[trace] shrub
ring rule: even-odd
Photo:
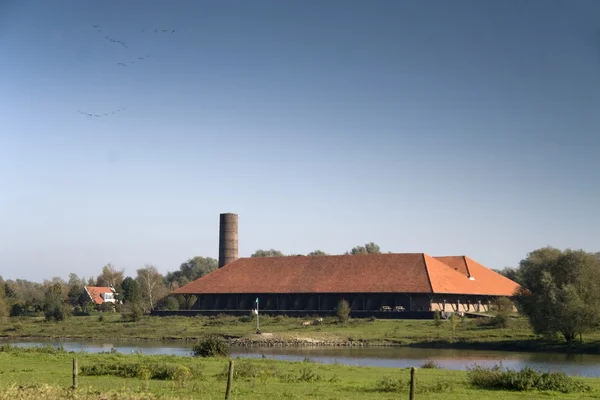
[[[85,365],[81,367],[81,375],[86,376],[116,376],[124,378],[136,378],[144,380],[162,380],[187,381],[193,377],[200,377],[204,374],[201,366],[195,366],[191,368],[180,365],[168,363],[148,363],[126,362],[108,362],[106,363],[97,363],[90,365]]]
[[[200,340],[198,344],[193,349],[194,356],[207,357],[223,357],[228,356],[229,352],[228,346],[224,339],[216,335],[210,335],[205,338]]]
[[[376,382],[375,389],[376,392],[405,392],[409,390],[410,385],[410,381],[408,380],[395,379],[390,377],[385,377]],[[454,387],[454,382],[442,380],[432,384],[426,384],[418,383],[416,389],[416,393],[439,393],[451,391]]]
[[[17,317],[25,315],[27,310],[26,309],[22,304],[16,303],[15,305],[14,303],[10,310],[10,316],[13,317]]]
[[[337,318],[340,323],[346,323],[349,319],[349,317],[351,309],[347,301],[345,300],[341,300],[338,304],[336,310],[336,314]]]
[[[508,313],[498,313],[497,315],[492,318],[491,324],[493,327],[500,328],[508,328],[510,325],[510,317]]]
[[[128,303],[124,306],[121,314],[121,318],[125,321],[130,321],[135,322],[139,321],[142,317],[143,313],[142,309],[139,304],[135,303]]]
[[[440,311],[435,311],[433,316],[434,320],[434,325],[439,328],[442,324],[441,315]]]
[[[158,307],[158,309],[163,310],[168,310],[170,311],[179,310],[180,308],[179,302],[172,296],[166,296],[160,303]]]
[[[441,367],[436,362],[432,360],[428,360],[428,361],[424,363],[421,367],[421,368],[428,369],[438,369]]]
[[[10,314],[8,305],[2,295],[0,295],[0,321],[2,321],[6,319]]]
[[[404,391],[407,387],[407,383],[399,379],[395,379],[390,377],[385,377],[376,382],[375,390],[379,392],[397,392]]]
[[[564,393],[582,392],[586,392],[591,390],[590,386],[580,381],[574,379],[563,373],[552,372],[544,373],[539,372],[527,367],[519,371],[507,369],[503,369],[499,364],[491,368],[476,366],[467,370],[468,378],[471,384],[476,387],[488,390],[541,391],[556,391]]]
[[[105,302],[99,306],[99,310],[103,312],[114,312],[115,310],[115,306],[114,304],[109,302]]]
[[[48,307],[44,314],[47,321],[63,321],[73,314],[69,305],[65,304],[56,304]]]
[[[180,365],[181,366],[178,366],[173,375],[172,379],[176,382],[178,387],[182,388],[187,386],[188,381],[193,377],[193,375],[191,371],[188,367]]]

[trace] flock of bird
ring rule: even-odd
[[[122,108],[108,113],[100,114],[94,114],[82,111],[78,111],[78,113],[82,114],[89,117],[94,117],[98,118],[106,116],[113,115],[119,112],[126,110],[126,108]]]
[[[78,113],[83,115],[89,118],[100,118],[109,116],[114,115],[121,112],[126,110],[126,108],[122,108],[106,113],[94,113],[86,112],[79,110]],[[128,67],[128,65],[132,65],[141,62],[150,58],[150,55],[144,55],[146,56],[136,58],[126,62],[121,62],[115,63],[121,67]],[[157,34],[174,34],[176,30],[170,29],[142,29],[141,32],[145,32]],[[104,39],[114,44],[119,45],[126,49],[130,48],[127,43],[121,40],[113,38],[113,37],[106,35]],[[98,24],[92,24],[92,28],[96,30],[96,32],[101,33],[105,30]]]

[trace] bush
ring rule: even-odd
[[[142,317],[143,313],[142,309],[139,304],[135,303],[128,303],[124,306],[121,314],[121,318],[125,321],[130,321],[135,322],[139,321]]]
[[[175,311],[180,309],[180,306],[178,301],[172,296],[167,296],[162,300],[158,306],[158,309],[161,310]]]
[[[198,344],[193,349],[194,356],[205,357],[226,357],[229,353],[229,349],[227,344],[224,339],[216,335],[210,335],[205,338],[200,340]]]
[[[436,362],[432,360],[428,360],[428,361],[424,363],[421,367],[421,368],[428,369],[438,369],[441,367]]]
[[[520,371],[516,371],[508,369],[503,369],[499,364],[491,368],[477,366],[468,369],[467,375],[471,384],[476,387],[488,390],[540,391],[556,391],[564,393],[582,392],[586,392],[591,390],[590,386],[572,378],[563,373],[542,373],[527,367]]]
[[[433,319],[434,317],[434,325],[439,328],[442,324],[441,315],[440,311],[435,311],[434,314]]]
[[[379,392],[400,392],[406,390],[407,386],[406,382],[399,379],[395,379],[390,377],[385,377],[376,382],[376,386],[375,390]]]
[[[2,321],[7,318],[10,314],[8,305],[2,295],[0,295],[0,321]]]
[[[492,318],[491,324],[493,327],[500,328],[506,328],[510,327],[510,316],[506,313],[498,313],[497,315]]]
[[[25,316],[27,310],[26,309],[22,304],[17,303],[13,305],[10,310],[10,316],[13,317]]]
[[[191,371],[188,367],[180,365],[181,366],[178,366],[173,375],[172,379],[176,382],[178,387],[182,388],[187,386],[188,381],[193,377],[193,375]]]
[[[410,385],[410,381],[408,380],[395,379],[390,377],[385,377],[376,382],[375,389],[376,392],[408,392]],[[418,383],[416,387],[416,393],[439,393],[452,391],[454,387],[454,383],[450,381],[440,380],[433,384],[426,384]]]
[[[69,305],[65,304],[58,304],[53,306],[52,306],[47,309],[44,314],[47,321],[63,321],[73,314]]]
[[[99,307],[99,310],[103,312],[114,312],[115,310],[115,306],[114,304],[109,302],[104,302],[106,303],[102,303]]]
[[[349,319],[349,317],[351,309],[347,301],[345,300],[341,300],[338,304],[336,310],[336,315],[340,323],[346,323]]]
[[[126,362],[108,362],[106,363],[96,363],[92,365],[85,365],[81,367],[81,375],[86,376],[115,376],[125,378],[136,378],[144,380],[172,380],[180,382],[186,382],[193,377],[200,377],[204,374],[201,366],[188,367],[176,364],[166,363],[148,363]]]

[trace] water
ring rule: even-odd
[[[291,361],[301,361],[308,357],[315,362],[329,364],[336,363],[357,366],[372,366],[397,368],[418,367],[430,360],[434,361],[444,369],[463,370],[472,365],[491,366],[501,363],[506,368],[519,369],[528,366],[541,371],[559,371],[575,376],[600,377],[600,355],[551,353],[537,352],[533,353],[454,349],[441,349],[364,347],[360,348],[318,348],[302,347],[298,348],[284,347],[252,348],[239,348],[233,347],[231,353],[232,357],[257,358],[264,356],[271,359]],[[150,355],[168,355],[191,356],[192,344],[180,343],[112,342],[108,341],[100,342],[66,341],[36,342],[20,341],[10,343],[19,346],[38,346],[49,344],[56,346],[62,345],[67,351],[97,353],[115,351],[126,354],[139,353]]]

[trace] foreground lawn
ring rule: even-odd
[[[339,324],[332,318],[326,318],[323,324],[306,327],[301,325],[304,319],[281,317],[260,317],[261,331],[270,335],[255,335],[255,322],[245,317],[220,316],[212,317],[159,317],[145,316],[136,322],[125,322],[119,313],[104,313],[91,316],[72,317],[62,322],[46,322],[43,318],[25,317],[11,319],[0,327],[0,338],[9,339],[27,338],[44,339],[117,340],[136,340],[165,341],[169,340],[194,341],[207,334],[215,333],[230,339],[240,338],[260,343],[265,340],[293,341],[298,340],[315,340],[329,343],[350,342],[367,344],[424,346],[429,347],[482,348],[504,350],[574,350],[591,353],[600,353],[600,332],[585,336],[583,345],[578,343],[569,348],[563,340],[549,341],[543,340],[533,333],[526,319],[521,317],[512,318],[510,328],[496,328],[488,326],[479,319],[465,319],[458,324],[453,335],[449,321],[443,321],[439,327],[432,320],[385,320],[353,319],[343,325]]]
[[[225,376],[228,359],[205,359],[170,356],[143,356],[139,355],[67,353],[48,349],[48,351],[0,348],[0,399],[132,399],[166,398],[179,399],[223,399],[226,385]],[[356,367],[341,365],[322,365],[309,362],[283,362],[271,360],[239,360],[235,361],[236,376],[233,386],[232,399],[389,399],[408,398],[408,389],[404,384],[409,380],[409,370],[403,369]],[[480,390],[470,386],[465,372],[434,369],[418,369],[417,399],[531,399],[552,397],[558,399],[591,399],[600,397],[600,379],[580,379],[592,387],[592,392],[567,394],[556,392],[525,392]],[[149,371],[164,365],[170,365],[176,369],[192,371],[194,375],[173,380],[147,379],[149,375],[136,377],[124,378],[111,375],[93,376],[83,375],[86,368],[95,367],[97,373],[112,371],[132,363],[147,365]],[[72,359],[75,355],[78,359],[80,368],[79,387],[75,392],[68,389],[71,384]],[[385,392],[390,387],[380,381],[401,379],[401,389],[391,392]]]

